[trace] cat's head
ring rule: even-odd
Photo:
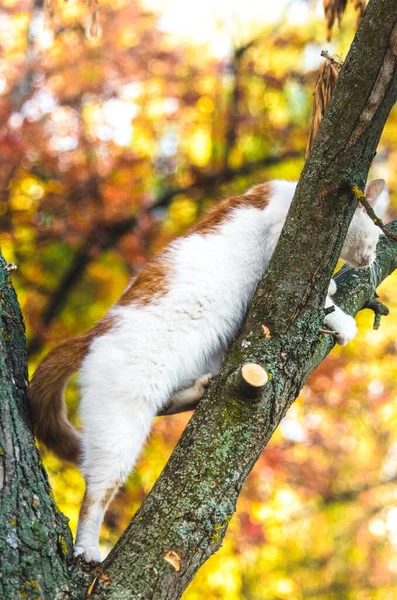
[[[376,260],[376,247],[380,236],[382,232],[373,222],[366,212],[363,206],[360,204],[356,210],[350,225],[348,231],[341,253],[341,258],[350,263],[353,267],[362,268],[370,266]],[[368,183],[365,190],[366,199],[370,203],[378,217],[383,218],[386,211],[389,197],[387,189],[385,185],[385,181],[381,179],[376,179]]]

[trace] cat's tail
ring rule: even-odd
[[[82,451],[80,437],[77,431],[68,420],[64,398],[64,390],[71,375],[77,371],[88,350],[92,337],[89,333],[66,341],[52,350],[41,363],[37,369],[30,383],[29,399],[31,408],[35,436],[59,457],[75,464],[80,464]]]

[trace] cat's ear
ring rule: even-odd
[[[372,205],[374,204],[383,191],[385,187],[385,181],[382,179],[377,179],[370,181],[367,185],[365,189],[365,195],[368,202]]]
[[[365,189],[365,195],[368,202],[370,203],[378,217],[383,218],[387,210],[389,202],[389,194],[386,185],[385,181],[382,179],[375,179],[368,183]]]

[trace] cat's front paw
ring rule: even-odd
[[[339,307],[335,307],[335,311],[326,316],[324,320],[325,323],[328,328],[336,332],[336,340],[339,345],[344,346],[354,338],[357,332],[357,326],[354,318],[344,313]]]
[[[79,557],[77,556],[82,556],[86,562],[94,562],[101,563],[101,556],[100,551],[98,546],[89,546],[85,547],[76,545],[73,552],[74,556]]]

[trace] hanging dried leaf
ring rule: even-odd
[[[357,16],[356,27],[357,29],[359,25],[362,17],[365,11],[366,5],[366,1],[364,0],[353,0],[353,4],[354,8],[357,12]]]
[[[95,40],[99,38],[101,34],[99,6],[98,0],[87,0],[88,10],[88,16],[86,22],[86,37],[89,39]],[[46,18],[47,19],[52,30],[55,30],[54,24],[55,6],[54,0],[44,0],[44,10]],[[65,4],[68,0],[64,0]]]
[[[325,18],[327,29],[327,41],[330,41],[334,24],[336,19],[338,20],[338,24],[340,25],[340,21],[343,14],[346,8],[347,0],[323,0]]]
[[[305,159],[307,159],[310,153],[313,142],[317,133],[318,129],[327,107],[337,80],[342,64],[342,63],[329,56],[325,51],[320,54],[326,58],[326,59],[321,68],[317,78],[313,95],[312,125],[306,149]]]
[[[324,11],[327,30],[327,41],[331,41],[332,31],[336,19],[338,20],[338,24],[340,27],[341,20],[347,5],[347,0],[323,0]],[[354,8],[357,12],[357,28],[358,26],[366,6],[365,0],[351,0]]]
[[[46,16],[49,20],[52,23],[54,16],[54,9],[53,0],[44,0],[44,11]]]
[[[88,6],[91,13],[86,30],[86,35],[88,38],[93,40],[98,39],[101,33],[101,29],[99,19],[99,7],[98,0],[88,0]]]

